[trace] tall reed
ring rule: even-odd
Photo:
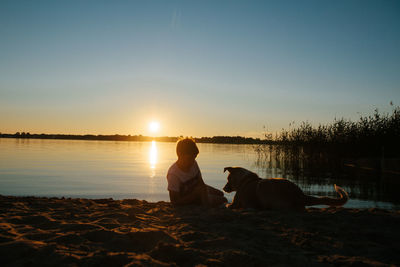
[[[314,149],[328,150],[328,151],[350,156],[380,156],[383,152],[386,156],[393,157],[399,156],[400,152],[400,144],[399,140],[400,136],[400,107],[395,107],[391,114],[380,114],[376,108],[374,114],[369,116],[360,116],[359,120],[355,122],[343,118],[339,119],[335,119],[332,123],[325,125],[312,126],[309,122],[302,122],[299,127],[288,130],[284,129],[273,138],[272,142],[284,145],[310,147]]]
[[[271,145],[274,145],[275,155],[279,155],[281,161],[287,170],[295,172],[300,171],[307,171],[314,172],[316,171],[333,172],[339,171],[343,165],[343,159],[351,159],[370,158],[374,159],[393,158],[400,158],[400,107],[395,107],[390,114],[388,113],[381,114],[376,108],[373,115],[365,116],[360,116],[359,120],[355,122],[344,118],[336,119],[336,117],[332,123],[315,126],[308,122],[303,122],[297,127],[289,127],[289,130],[284,129],[275,135],[269,134],[264,135],[269,145],[261,145],[257,146],[256,150],[259,156],[259,162],[264,161],[271,161]]]

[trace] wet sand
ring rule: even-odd
[[[12,197],[0,196],[0,250],[1,266],[122,266],[126,265],[163,266],[205,266],[381,266],[400,265],[400,212],[375,209],[366,210],[338,208],[310,208],[304,213],[247,210],[235,211],[224,208],[205,209],[200,207],[181,207],[177,208],[166,202],[152,203],[136,200],[40,198],[34,197]]]

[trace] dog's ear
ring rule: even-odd
[[[232,167],[225,167],[224,169],[224,173],[227,169],[230,173],[234,168]]]

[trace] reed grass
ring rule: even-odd
[[[293,128],[289,130],[282,129],[280,133],[276,134],[274,139],[270,135],[266,135],[267,140],[269,136],[272,143],[291,146],[298,146],[318,148],[324,150],[328,149],[332,152],[341,153],[345,155],[364,156],[381,156],[382,152],[386,155],[395,157],[399,155],[400,121],[400,107],[395,107],[391,114],[387,113],[381,114],[376,108],[373,115],[365,116],[361,116],[358,121],[354,122],[344,118],[336,119],[331,123],[326,125],[320,124],[316,127],[307,122],[302,122],[299,127]]]
[[[342,169],[344,160],[365,158],[379,160],[387,158],[399,158],[400,154],[400,107],[394,107],[391,113],[380,113],[376,108],[371,116],[360,116],[359,121],[352,121],[344,118],[336,119],[331,123],[314,126],[308,122],[303,122],[297,127],[289,127],[289,130],[283,129],[274,136],[271,134],[264,134],[268,145],[260,145],[255,148],[258,155],[258,163],[267,167],[273,165],[277,165],[285,171],[298,172],[298,171],[318,173],[335,173]]]

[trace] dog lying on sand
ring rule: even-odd
[[[232,202],[228,207],[233,208],[275,209],[286,210],[304,211],[306,206],[318,205],[341,206],[345,204],[348,200],[348,195],[345,190],[344,190],[338,186],[334,185],[336,192],[341,196],[338,198],[320,197],[316,197],[305,195],[301,189],[297,185],[290,181],[282,178],[278,178],[262,179],[255,173],[240,167],[225,167],[224,172],[228,169],[229,173],[227,179],[228,181],[223,190],[228,193],[236,191],[236,193]]]

